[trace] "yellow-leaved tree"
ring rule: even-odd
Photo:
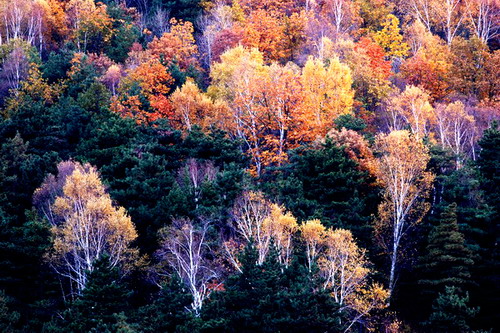
[[[332,58],[325,63],[321,60],[310,57],[307,61],[302,71],[301,80],[304,92],[304,110],[305,116],[309,122],[314,123],[312,129],[316,135],[322,137],[333,127],[334,121],[338,116],[351,113],[353,104],[354,92],[352,85],[351,71],[347,65],[341,63],[337,57]]]
[[[408,126],[410,127],[412,133],[418,138],[422,138],[429,134],[430,127],[434,124],[435,120],[434,110],[430,103],[430,96],[426,91],[418,87],[409,85],[402,93],[393,96],[389,99],[388,104],[390,119],[389,119],[391,130],[400,130]]]
[[[93,271],[95,261],[104,254],[108,254],[111,267],[119,266],[124,269],[137,256],[137,251],[130,247],[131,242],[138,237],[135,228],[124,208],[115,206],[100,179],[96,168],[88,164],[82,165],[76,161],[61,162],[58,166],[58,176],[48,176],[44,183],[34,194],[34,204],[48,219],[52,226],[51,231],[54,244],[47,256],[51,264],[62,277],[68,278],[72,293],[80,294],[86,285],[89,273]]]
[[[174,128],[184,130],[190,131],[194,125],[200,126],[203,129],[207,129],[212,125],[216,124],[220,117],[227,112],[225,103],[218,101],[213,101],[205,94],[200,90],[192,78],[188,78],[182,87],[178,88],[171,94],[170,99],[173,111],[172,112],[171,123]]]
[[[430,158],[428,149],[423,142],[406,130],[400,130],[385,134],[379,134],[376,139],[376,148],[381,154],[374,162],[373,170],[379,183],[383,189],[383,201],[379,206],[375,229],[376,234],[381,244],[388,252],[391,264],[389,283],[389,291],[392,295],[395,286],[397,265],[401,253],[401,241],[408,228],[422,220],[429,208],[429,204],[425,200],[428,196],[435,176],[426,170]]]
[[[389,295],[388,291],[378,284],[369,282],[372,271],[364,250],[358,247],[351,232],[344,229],[333,229],[325,228],[319,220],[310,220],[300,225],[301,236],[306,246],[306,253],[310,270],[316,262],[323,284],[323,288],[330,291],[332,296],[339,305],[341,312],[345,312],[349,320],[346,331],[362,318],[367,316],[375,309],[382,309],[386,307],[386,301]]]
[[[264,229],[274,241],[276,247],[279,252],[278,257],[279,262],[286,267],[289,265],[292,254],[293,247],[292,246],[292,239],[298,228],[297,220],[290,212],[286,212],[284,207],[272,203],[269,215],[263,222]]]
[[[374,36],[374,40],[383,48],[389,58],[393,59],[396,58],[402,58],[408,55],[409,45],[403,41],[403,37],[400,32],[399,24],[399,20],[394,14],[388,14],[385,20],[382,24],[382,30],[378,31]]]

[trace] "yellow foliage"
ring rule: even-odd
[[[88,272],[92,271],[94,261],[100,258],[105,253],[110,254],[110,266],[125,265],[137,253],[129,247],[132,241],[137,238],[136,230],[130,218],[123,207],[115,207],[109,195],[105,191],[104,187],[95,168],[88,165],[82,165],[75,163],[73,172],[66,177],[61,195],[56,198],[52,206],[53,212],[62,222],[53,226],[51,231],[54,239],[54,247],[48,257],[62,275],[70,278],[71,282],[76,284],[76,288],[80,292],[85,287]]]
[[[387,55],[392,58],[402,58],[408,55],[409,46],[403,41],[403,37],[400,32],[399,24],[399,20],[394,14],[388,14],[385,20],[382,24],[382,30],[378,31],[374,36],[374,40],[385,50]]]
[[[333,127],[334,121],[338,116],[351,113],[352,109],[354,93],[352,86],[351,72],[348,66],[341,63],[337,57],[330,59],[325,66],[322,60],[310,57],[306,63],[302,71],[301,81],[304,91],[304,107],[307,113],[308,120],[315,123],[316,135],[321,137],[325,135],[328,130]]]

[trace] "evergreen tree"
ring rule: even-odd
[[[116,315],[129,310],[129,300],[132,293],[127,287],[125,283],[121,281],[121,275],[117,267],[109,268],[109,255],[105,255],[96,261],[94,270],[90,273],[88,282],[80,298],[76,299],[70,307],[62,315],[62,319],[53,321],[45,328],[50,332],[89,332],[95,329],[98,333],[108,330],[113,331],[116,324],[124,325],[125,320],[123,315]]]
[[[481,312],[476,320],[485,328],[489,328],[500,329],[500,323],[498,320],[498,304],[500,304],[500,257],[500,191],[498,190],[500,186],[500,131],[498,122],[494,120],[489,129],[485,130],[482,138],[479,142],[481,149],[478,159],[476,163],[480,177],[479,178],[480,188],[483,192],[485,204],[478,213],[478,217],[482,217],[486,222],[483,228],[483,235],[478,241],[479,247],[479,251],[481,258],[475,266],[473,274],[479,287],[471,291],[471,298],[476,301],[481,307]]]
[[[9,299],[1,289],[0,292],[0,332],[9,333],[14,332],[14,326],[18,321],[20,316],[17,312],[9,310]]]
[[[453,286],[446,286],[445,291],[439,294],[432,307],[433,311],[425,325],[427,328],[428,332],[445,333],[463,333],[470,332],[469,321],[479,312],[479,308],[472,308],[468,306],[469,298],[468,292],[464,296],[460,296],[459,289]]]
[[[498,216],[500,216],[500,192],[497,190],[500,183],[500,131],[498,122],[494,121],[491,125],[491,127],[485,131],[482,138],[479,142],[481,149],[477,163],[481,179],[480,178],[481,187],[484,192],[486,201],[494,211],[492,218],[498,222]]]
[[[189,311],[192,301],[192,297],[185,287],[185,286],[178,276],[174,276],[168,284],[164,285],[154,302],[141,308],[138,313],[138,320],[143,333],[168,332],[174,332],[181,331],[186,324],[194,319],[193,314]]]
[[[271,249],[265,262],[261,265],[256,264],[258,257],[257,251],[253,245],[248,245],[240,259],[242,272],[230,277],[224,286],[225,290],[213,294],[202,309],[202,316],[203,322],[202,331],[209,332],[341,332],[340,317],[337,305],[327,291],[322,290],[317,282],[310,277],[306,268],[296,262],[286,269],[278,263],[276,249]]]
[[[328,140],[325,144],[318,148],[304,147],[298,149],[291,153],[290,162],[281,168],[282,172],[277,181],[269,180],[262,186],[269,186],[266,192],[279,192],[274,193],[283,204],[300,220],[318,218],[327,226],[332,226],[350,229],[361,240],[363,248],[373,244],[369,241],[371,232],[370,216],[375,213],[378,202],[377,194],[373,186],[369,186],[371,179],[367,173],[358,169],[356,162],[350,158],[341,147]]]
[[[428,243],[425,256],[420,261],[425,277],[418,282],[425,287],[424,292],[431,294],[435,298],[437,292],[443,291],[446,285],[453,285],[459,288],[468,286],[471,282],[471,275],[469,269],[474,263],[472,252],[466,247],[463,234],[459,231],[456,213],[457,205],[453,203],[445,209],[440,218],[439,224],[432,229],[428,238]]]

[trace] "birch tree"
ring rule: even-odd
[[[326,229],[321,223],[321,221],[317,219],[309,220],[303,223],[300,228],[301,235],[305,242],[306,246],[306,253],[309,272],[311,272],[313,266],[316,261],[320,251],[323,245],[323,240]]]
[[[35,198],[41,199],[40,204],[46,212],[52,225],[51,231],[54,242],[53,248],[47,255],[50,262],[55,269],[61,276],[69,279],[70,285],[79,296],[87,283],[89,273],[93,271],[95,261],[105,253],[109,254],[109,262],[111,267],[122,266],[130,262],[136,253],[129,245],[137,236],[133,223],[123,207],[114,206],[110,197],[100,179],[97,170],[88,164],[82,165],[76,162],[63,162],[59,169],[68,171],[72,169],[71,173],[58,175],[65,180],[59,181],[53,177],[49,177],[42,186],[35,193]],[[59,184],[64,184],[62,190],[53,187]]]
[[[500,32],[500,1],[496,0],[466,0],[467,14],[467,19],[477,37],[481,39],[484,43],[488,43],[491,40],[499,36]]]
[[[374,171],[378,181],[383,189],[383,200],[379,207],[379,212],[376,224],[376,233],[383,246],[387,249],[390,259],[389,292],[392,296],[396,282],[396,273],[401,250],[401,242],[405,234],[411,226],[421,221],[430,206],[423,200],[428,197],[434,175],[426,171],[427,164],[430,158],[428,150],[421,141],[417,139],[406,130],[394,131],[389,134],[379,134],[376,140],[376,148],[380,151],[380,155],[375,161]]]
[[[474,136],[475,118],[471,115],[467,114],[464,104],[459,101],[445,105],[441,104],[436,107],[436,131],[441,145],[452,150],[456,159],[456,167],[460,168],[463,161],[464,154]]]
[[[391,115],[391,130],[398,130],[402,129],[407,125],[410,127],[411,131],[417,138],[421,138],[427,135],[430,129],[430,125],[434,123],[434,110],[429,102],[430,97],[428,93],[420,88],[415,86],[407,86],[405,90],[400,94],[394,96],[390,99],[388,107]]]
[[[204,223],[200,226],[195,226],[192,221],[183,219],[173,220],[172,225],[161,230],[160,233],[161,244],[157,256],[168,265],[170,274],[175,274],[181,278],[189,290],[193,298],[192,309],[197,316],[202,307],[204,301],[210,294],[212,290],[211,285],[219,277],[207,256],[210,250],[207,243],[208,223]]]
[[[294,235],[298,230],[298,225],[295,217],[290,212],[286,212],[284,207],[276,204],[272,204],[269,214],[263,222],[263,226],[265,231],[274,241],[276,247],[279,252],[278,259],[281,265],[288,267],[291,259],[293,247],[292,240]]]
[[[246,243],[253,242],[255,245],[258,252],[258,259],[257,264],[261,265],[264,261],[269,250],[269,246],[271,238],[269,233],[264,224],[265,219],[268,217],[271,207],[271,203],[259,192],[247,191],[242,194],[236,201],[232,213],[234,226],[238,234]]]

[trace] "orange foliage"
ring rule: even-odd
[[[198,67],[197,53],[198,51],[193,34],[194,32],[194,28],[192,23],[188,21],[177,20],[174,18],[170,20],[171,26],[171,31],[163,34],[161,38],[154,38],[152,42],[148,44],[148,50],[153,58],[161,60],[163,63],[168,64],[176,59],[181,70],[186,70],[191,66]]]
[[[173,83],[173,79],[164,66],[157,61],[152,61],[144,63],[129,71],[129,75],[122,82],[120,88],[121,92],[120,96],[113,98],[111,108],[112,110],[121,114],[122,116],[134,118],[139,123],[150,123],[161,118],[169,118],[172,114],[172,106],[166,95],[170,92],[170,87]],[[148,100],[152,110],[146,110],[138,95],[131,95],[129,90],[136,83],[141,89],[141,94]]]
[[[388,79],[391,74],[391,62],[386,60],[385,59],[386,55],[384,51],[381,46],[376,43],[371,39],[367,37],[362,37],[356,44],[354,48],[355,51],[364,54],[368,57],[370,70],[373,74],[375,76],[383,80]]]

